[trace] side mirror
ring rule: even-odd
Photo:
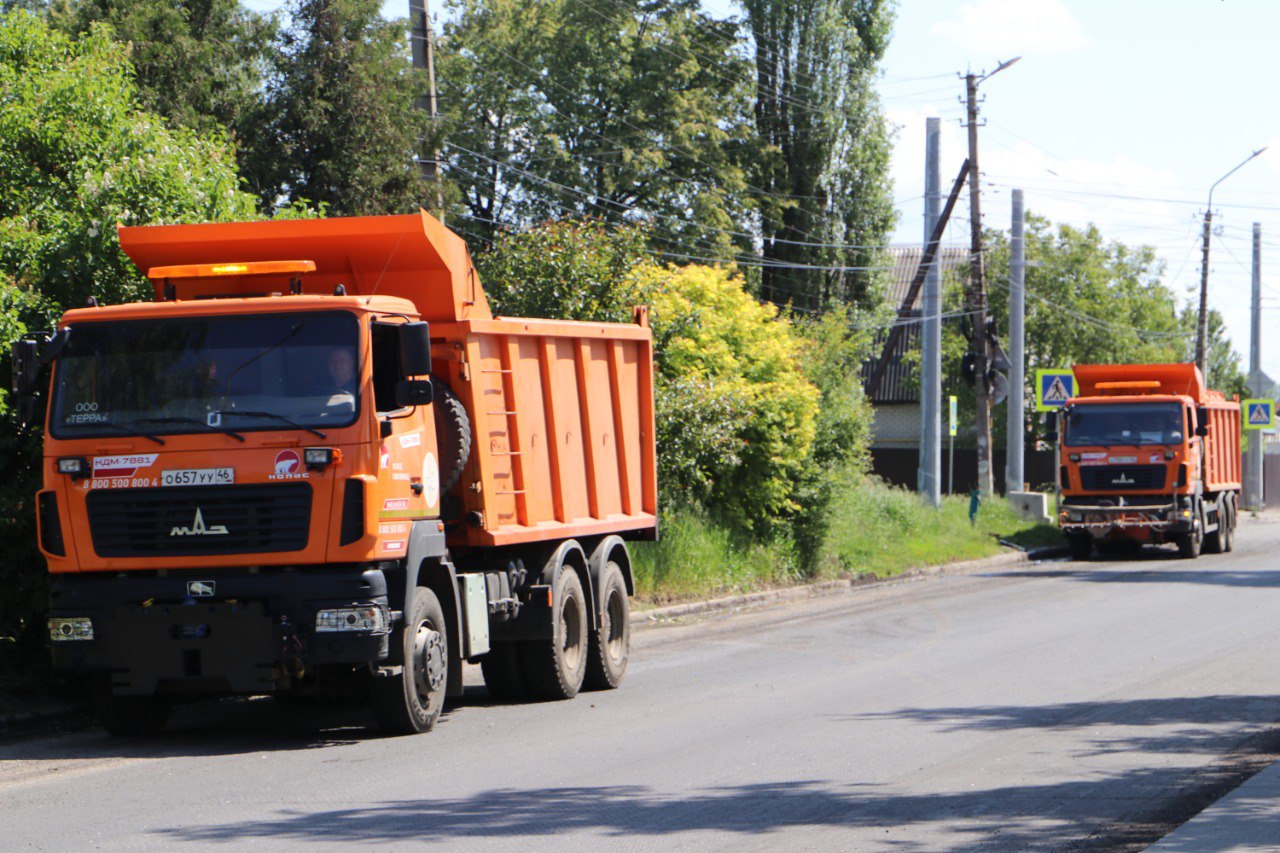
[[[1046,432],[1044,440],[1051,444],[1057,444],[1059,437],[1058,433],[1055,429],[1050,431]]]
[[[1195,434],[1200,437],[1205,437],[1210,433],[1206,424],[1201,424],[1196,427]]]
[[[410,322],[398,326],[400,367],[403,377],[423,376],[431,373],[431,362],[429,324],[425,322]]]
[[[39,366],[38,353],[38,343],[33,340],[20,340],[13,343],[11,347],[12,365],[12,378],[11,389],[16,396],[26,396],[34,393]]]
[[[431,404],[433,398],[433,389],[432,382],[428,379],[404,379],[397,382],[395,392],[397,407],[404,408]]]

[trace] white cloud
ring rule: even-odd
[[[1008,57],[1033,52],[1043,53],[1071,51],[1089,45],[1089,40],[1080,24],[1060,0],[976,0],[961,4],[954,20],[942,21],[932,26],[931,33],[950,40],[971,51]]]

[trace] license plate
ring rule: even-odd
[[[166,470],[162,471],[161,486],[181,486],[234,484],[235,480],[233,468],[208,468],[204,469],[192,469]]]

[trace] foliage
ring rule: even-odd
[[[644,231],[633,227],[611,229],[599,220],[549,222],[517,232],[503,232],[496,237],[492,250],[478,253],[474,261],[494,313],[508,316],[553,318],[613,322],[631,322],[633,306],[645,303],[636,272],[646,261]]]
[[[29,13],[16,12],[0,18],[0,268],[18,284],[61,306],[81,305],[90,294],[110,302],[128,300],[150,290],[119,246],[112,225],[255,217],[253,198],[238,191],[236,174],[224,142],[184,129],[171,129],[155,116],[136,109],[133,75],[123,47],[112,43],[101,27],[78,39],[53,30]]]
[[[760,205],[764,251],[763,296],[779,304],[790,302],[807,310],[820,310],[835,301],[868,303],[875,296],[875,268],[883,263],[880,249],[895,223],[889,167],[891,144],[889,130],[872,84],[889,41],[894,12],[889,0],[817,0],[801,4],[790,0],[741,0],[753,41],[756,77],[755,124],[763,154],[755,162],[752,178]]]
[[[434,196],[410,155],[431,142],[430,118],[415,106],[415,99],[427,89],[425,74],[411,67],[404,24],[382,20],[378,0],[292,0],[288,8],[289,23],[280,36],[261,113],[246,130],[245,177],[267,210],[286,202],[325,205],[332,215],[364,215],[413,212]]]
[[[647,221],[651,240],[662,246],[680,245],[698,256],[725,258],[750,246],[739,224],[748,218],[745,176],[751,151],[749,69],[738,53],[734,24],[706,15],[695,0],[611,0],[607,3],[584,3],[573,0],[453,0],[453,18],[444,28],[440,58],[440,93],[449,115],[448,143],[452,174],[480,237],[490,239],[500,227],[570,216],[599,216],[613,223]]]
[[[262,86],[276,29],[275,18],[252,11],[233,0],[60,0],[50,6],[50,22],[74,37],[89,32],[95,22],[109,24],[116,40],[129,45],[129,57],[135,69],[138,106],[205,135],[242,135],[258,114]]]
[[[775,306],[758,302],[745,291],[742,279],[723,268],[693,265],[685,267],[649,267],[642,286],[649,293],[660,372],[669,379],[684,378],[706,382],[713,396],[733,399],[747,414],[738,422],[738,463],[714,480],[707,502],[735,526],[762,536],[779,535],[800,507],[794,496],[794,486],[801,476],[814,441],[820,394],[800,370],[804,347],[788,321],[779,317]]]
[[[795,535],[801,563],[806,569],[811,569],[831,518],[827,509],[833,497],[844,484],[848,471],[864,472],[869,468],[872,408],[863,392],[862,365],[874,351],[876,327],[886,319],[886,311],[862,312],[848,307],[838,307],[822,317],[801,322],[797,330],[803,339],[804,353],[801,363],[805,375],[821,393],[812,449],[795,486],[796,499],[802,510],[795,518]]]

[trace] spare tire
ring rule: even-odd
[[[473,441],[470,420],[460,399],[441,380],[433,378],[433,404],[439,460],[441,494],[446,494],[459,482],[469,459]]]

